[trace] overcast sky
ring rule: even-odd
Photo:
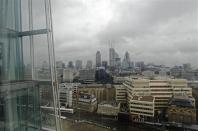
[[[122,59],[125,51],[129,52],[132,61],[138,61],[153,62],[158,64],[173,65],[190,62],[194,66],[198,65],[198,22],[198,0],[53,0],[52,3],[55,44],[56,56],[57,60],[67,61],[81,59],[85,61],[89,59],[93,60],[95,63],[95,55],[97,50],[101,51],[102,55],[102,60],[109,60],[108,52],[110,41]]]

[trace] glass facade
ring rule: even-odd
[[[50,0],[1,0],[0,3],[0,131],[20,131],[55,130],[60,131],[59,106],[57,102],[57,84],[56,80],[54,50],[52,29],[51,10]]]

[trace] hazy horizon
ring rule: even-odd
[[[70,61],[71,60],[75,62],[75,60],[80,59],[85,62],[90,59],[95,63],[95,55],[97,50],[101,51],[102,60],[109,60],[109,43],[111,43],[122,59],[126,51],[130,52],[131,61],[143,61],[146,63],[152,62],[158,64],[163,64],[168,66],[179,65],[183,63],[191,63],[193,67],[198,67],[198,61],[196,61],[196,56],[198,56],[198,41],[197,34],[198,36],[197,15],[197,7],[198,1],[194,0],[116,0],[60,0],[56,1],[52,1],[53,20],[56,56],[56,60]]]

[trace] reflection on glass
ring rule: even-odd
[[[56,93],[56,80],[54,66],[54,58],[52,32],[50,32],[52,28],[51,23],[50,4],[50,0],[1,0],[0,3],[0,131],[35,131],[43,129],[60,130],[59,115]],[[36,19],[39,9],[42,13],[40,19]],[[33,2],[42,3],[40,6],[36,6]]]

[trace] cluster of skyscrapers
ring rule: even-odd
[[[109,66],[107,61],[101,61],[101,55],[100,51],[97,51],[96,56],[96,67],[100,67],[101,66],[106,67],[108,66],[109,68],[116,69],[132,69],[134,65],[133,61],[132,63],[130,57],[130,56],[128,52],[125,53],[123,61],[121,61],[121,57],[119,55],[115,50],[115,49],[111,47],[110,49],[109,47]]]
[[[131,61],[130,56],[130,55],[127,51],[124,55],[123,61],[121,61],[121,57],[119,55],[115,50],[114,48],[109,48],[109,61],[105,60],[102,60],[102,55],[100,51],[97,51],[95,57],[95,62],[94,64],[92,60],[87,60],[87,61],[84,67],[83,65],[83,61],[81,60],[76,60],[74,65],[73,61],[69,61],[67,65],[66,65],[61,61],[57,61],[57,67],[65,67],[79,69],[83,69],[85,67],[86,69],[90,69],[100,67],[104,67],[105,69],[109,68],[113,69],[117,69],[122,70],[120,69],[127,70],[132,70],[134,67],[134,63]],[[137,62],[137,67],[140,66],[142,66],[140,62]],[[144,64],[143,61],[142,64]]]

